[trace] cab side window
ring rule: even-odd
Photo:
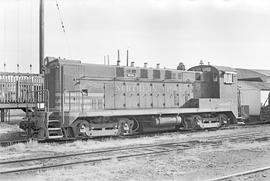
[[[232,73],[225,73],[224,76],[224,83],[227,84],[232,84],[234,82],[233,75]]]

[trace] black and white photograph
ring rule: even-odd
[[[0,0],[0,181],[168,181],[270,181],[270,0]]]

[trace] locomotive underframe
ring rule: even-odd
[[[214,107],[210,104],[215,101],[208,99],[209,104],[207,108],[178,108],[162,109],[122,110],[106,110],[91,112],[82,112],[78,113],[72,112],[67,112],[63,113],[59,112],[54,112],[50,113],[42,111],[34,112],[28,121],[20,123],[26,125],[21,128],[29,129],[33,137],[37,137],[38,139],[65,138],[111,136],[137,134],[151,132],[174,130],[191,130],[213,128],[217,128],[232,123],[235,119],[233,112],[230,109],[230,107]],[[226,101],[219,100],[219,102],[224,104]]]
[[[92,137],[101,136],[111,136],[124,135],[137,134],[149,132],[153,132],[175,130],[194,130],[212,128],[218,128],[231,123],[234,119],[232,112],[185,112],[187,113],[169,114],[140,115],[113,116],[109,117],[79,117],[70,125],[66,129],[71,126],[75,137],[80,136]],[[65,134],[68,138],[71,135]]]

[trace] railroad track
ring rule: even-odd
[[[100,150],[77,153],[74,153],[58,155],[43,157],[24,159],[16,160],[10,160],[0,161],[0,175],[22,172],[26,172],[30,171],[41,170],[52,168],[62,167],[81,164],[86,163],[91,163],[104,161],[114,159],[120,159],[150,155],[159,154],[164,154],[169,153],[173,151],[181,151],[192,148],[196,146],[214,146],[219,145],[222,140],[227,139],[234,142],[237,141],[253,141],[260,138],[270,138],[270,133],[258,132],[254,133],[249,133],[234,135],[229,135],[208,138],[200,141],[196,140],[177,142],[177,141],[166,143],[155,144],[151,144],[121,148],[122,147],[118,147]]]
[[[168,152],[179,150],[184,150],[190,147],[189,143],[182,143],[182,142],[178,144],[176,143],[171,143],[155,145],[149,145],[133,147],[125,148],[119,148],[107,149],[96,151],[87,152],[61,155],[44,157],[25,159],[20,160],[2,161],[0,163],[0,167],[1,169],[0,174],[5,174],[23,172],[37,170],[74,165],[85,163],[90,163],[104,161],[114,159],[120,159],[132,157],[142,156],[154,154],[158,154]],[[21,165],[24,163],[28,163],[26,167],[21,167],[10,169],[11,164],[17,164]],[[55,164],[54,159],[61,159],[61,162]],[[87,154],[87,159],[79,156],[86,156]],[[68,162],[64,162],[69,158]]]
[[[177,132],[173,131],[167,132],[146,133],[138,135],[123,136],[119,137],[115,137],[115,139],[125,139],[138,138],[146,136],[151,137],[151,136],[155,136],[163,134],[176,134],[181,133],[179,134],[195,133],[199,133],[205,131],[205,130],[190,131],[188,130],[181,130]],[[227,127],[223,127],[218,129],[209,129],[209,131],[213,131],[226,130],[244,128],[250,128],[258,127],[262,126],[262,122],[261,124],[256,124],[248,125],[250,124],[242,125],[231,125]],[[4,147],[5,146],[9,146],[20,143],[26,143],[30,141],[29,139],[25,138],[26,139],[18,140],[10,140],[0,141],[0,146]],[[73,142],[79,140],[88,140],[86,139],[75,139],[71,138],[73,139],[69,139],[51,140],[47,140],[37,141],[40,143],[47,143],[56,142],[62,144],[60,143],[64,143]],[[102,138],[93,138],[96,139],[104,139]],[[264,123],[263,125],[270,125],[265,123]]]
[[[6,141],[0,141],[0,146],[4,147],[9,146],[20,143],[26,143],[29,141],[26,139],[24,140],[20,140]]]
[[[234,179],[243,177],[254,174],[262,172],[269,170],[270,170],[270,166],[266,166],[268,167],[259,168],[251,170],[241,172],[232,174],[230,175],[228,175],[216,178],[208,180],[206,181],[222,181]]]

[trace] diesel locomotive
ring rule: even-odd
[[[137,134],[148,132],[172,130],[187,130],[211,128],[217,128],[231,123],[235,121],[238,114],[237,99],[237,79],[236,71],[228,67],[220,67],[209,65],[201,65],[193,67],[188,70],[164,69],[158,66],[155,68],[148,68],[146,63],[143,67],[136,67],[133,63],[129,66],[86,64],[76,60],[70,60],[49,57],[45,59],[46,63],[44,77],[44,100],[45,104],[44,109],[38,108],[28,113],[27,120],[21,122],[20,127],[28,131],[31,135],[40,139],[54,139],[88,137],[111,136]]]

